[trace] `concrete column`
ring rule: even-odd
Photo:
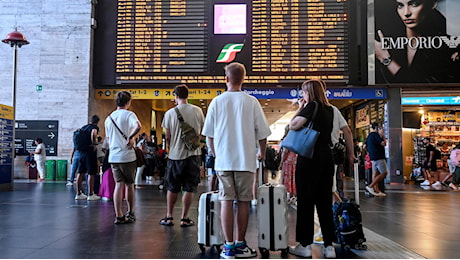
[[[155,111],[155,121],[156,137],[158,141],[158,144],[162,143],[164,148],[166,144],[163,144],[162,137],[163,130],[162,125],[161,127],[162,122],[165,112],[163,111]]]
[[[386,114],[385,119],[387,127],[387,141],[389,156],[388,161],[387,159],[389,172],[387,179],[389,178],[389,181],[393,183],[404,183],[403,167],[402,130],[402,116],[401,93],[401,88],[388,88],[387,90],[388,96]]]

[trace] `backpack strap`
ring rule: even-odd
[[[184,120],[178,108],[176,107],[175,106],[175,111],[177,115],[177,117],[180,123],[183,123],[184,121]]]
[[[128,140],[128,138],[122,131],[115,122],[113,118],[110,116],[109,116],[112,122],[116,128],[120,133],[123,137],[124,139]]]

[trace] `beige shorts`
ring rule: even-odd
[[[127,184],[133,184],[137,168],[137,165],[135,160],[134,162],[124,163],[112,163],[111,166],[112,169],[115,182],[123,182]]]
[[[252,193],[254,178],[254,172],[229,171],[218,171],[217,174],[219,181],[219,200],[232,200],[236,199],[239,201],[251,201],[252,197]]]

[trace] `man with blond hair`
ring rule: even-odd
[[[215,168],[219,181],[219,198],[222,202],[221,211],[221,219],[224,236],[226,241],[220,256],[225,259],[254,257],[258,254],[246,244],[245,238],[249,217],[249,204],[252,198],[253,175],[256,170],[256,160],[265,160],[266,142],[267,138],[271,133],[265,116],[258,100],[242,91],[242,86],[246,73],[244,65],[234,62],[225,67],[225,76],[227,91],[213,99],[209,107],[202,134],[208,138],[212,152],[215,156]],[[236,198],[237,206],[236,217],[233,212],[233,202]],[[260,147],[260,153],[256,149],[256,141]],[[236,236],[234,232],[235,217],[236,219]]]

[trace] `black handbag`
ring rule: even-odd
[[[311,119],[307,126],[296,131],[291,129],[281,143],[281,147],[283,147],[301,156],[311,159],[313,158],[315,145],[320,133],[313,129],[313,122],[315,118],[318,109],[318,105],[316,101],[314,101],[315,107],[312,118]]]

